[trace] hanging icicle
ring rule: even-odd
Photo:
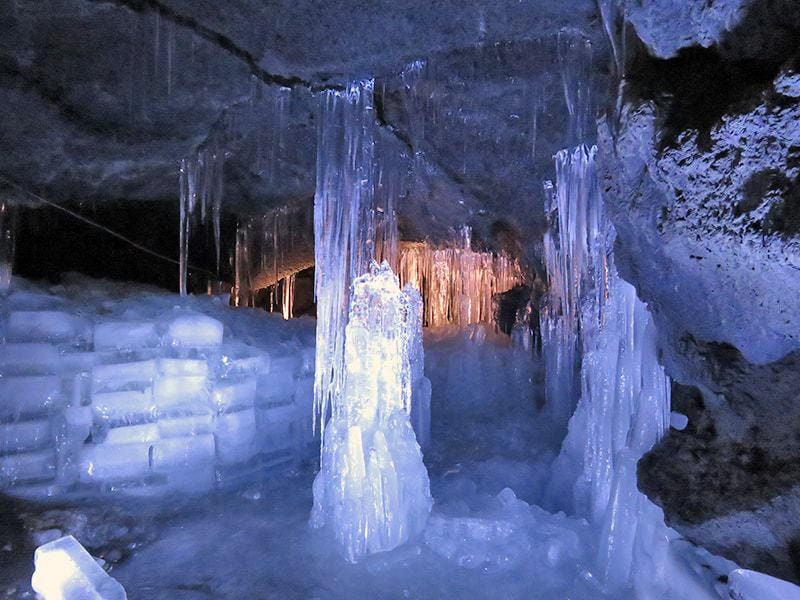
[[[184,297],[188,292],[188,266],[190,239],[192,235],[198,232],[201,225],[211,227],[215,246],[215,256],[216,272],[219,277],[221,254],[221,211],[224,187],[223,171],[224,165],[224,151],[214,142],[199,151],[193,157],[181,159],[179,183],[180,192],[179,201],[180,224],[179,235],[179,292]]]
[[[16,218],[16,207],[6,201],[0,201],[0,293],[5,293],[9,288],[11,281],[13,269],[15,250]]]

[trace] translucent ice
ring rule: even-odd
[[[7,336],[9,340],[24,342],[41,342],[48,341],[52,342],[65,341],[80,333],[81,325],[79,320],[72,315],[61,311],[13,311],[8,315],[7,326]]]
[[[34,420],[32,421],[23,421],[7,424],[0,424],[0,453],[4,454],[14,452],[37,449],[52,442],[51,428],[49,420]]]
[[[222,343],[223,333],[223,324],[217,320],[202,314],[193,314],[175,318],[168,326],[167,337],[167,342],[173,346],[199,348],[217,346]]]
[[[393,549],[421,531],[425,524],[432,504],[427,474],[409,416],[411,388],[408,337],[416,334],[411,325],[421,326],[417,313],[422,309],[419,293],[409,287],[401,291],[397,278],[385,262],[381,267],[374,263],[371,272],[356,279],[353,284],[345,344],[345,387],[342,401],[333,406],[331,419],[326,428],[320,470],[314,483],[314,504],[311,521],[313,526],[329,525],[349,561],[354,562],[364,555]]]
[[[73,536],[67,536],[43,545],[36,549],[34,556],[35,570],[31,580],[32,588],[45,600],[126,600],[127,596],[123,587],[103,570],[94,559]]]
[[[634,288],[618,276],[613,258],[614,229],[605,213],[594,167],[596,148],[579,147],[556,154],[557,183],[552,192],[551,217],[559,238],[544,241],[551,289],[546,310],[542,311],[543,348],[548,372],[547,402],[560,408],[551,412],[558,421],[568,414],[575,390],[574,371],[580,363],[580,399],[569,423],[569,430],[553,470],[554,476],[550,491],[554,505],[586,517],[598,528],[599,540],[595,566],[608,593],[618,594],[631,587],[652,589],[656,581],[675,598],[687,597],[690,589],[670,587],[674,580],[664,576],[665,565],[669,563],[669,546],[658,542],[668,536],[661,511],[636,489],[636,463],[665,433],[670,415],[670,384],[658,360],[655,325],[646,305],[638,299]]]
[[[123,348],[134,348],[151,347],[159,344],[159,337],[154,323],[146,321],[128,321],[126,322],[109,322],[97,324],[94,330],[94,346],[96,350]]]

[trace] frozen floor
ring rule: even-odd
[[[599,600],[605,597],[585,566],[594,552],[593,537],[586,523],[562,514],[554,515],[535,506],[555,453],[536,411],[540,372],[520,372],[519,359],[510,349],[460,348],[465,352],[453,352],[462,342],[428,337],[426,362],[434,385],[433,446],[425,453],[435,505],[424,535],[393,552],[373,556],[358,565],[347,564],[324,533],[308,528],[315,465],[307,464],[236,492],[218,492],[204,498],[151,501],[107,501],[104,505],[34,508],[3,499],[0,510],[0,596],[29,598],[34,545],[22,528],[37,529],[40,543],[56,533],[74,533],[92,553],[113,564],[110,573],[124,585],[131,600],[236,599],[376,599],[413,598]],[[485,371],[470,369],[471,359],[482,360]],[[710,588],[716,575],[708,569]],[[480,379],[493,384],[479,386]],[[463,379],[473,371],[472,381]]]

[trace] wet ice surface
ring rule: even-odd
[[[542,376],[519,351],[482,340],[483,333],[476,329],[471,336],[426,335],[426,367],[433,384],[432,447],[424,454],[435,502],[430,523],[422,535],[392,552],[375,555],[353,566],[342,559],[334,541],[307,526],[312,503],[311,486],[316,466],[309,463],[233,492],[216,492],[203,498],[174,498],[134,502],[108,499],[105,504],[71,508],[55,515],[27,506],[23,522],[43,536],[73,533],[94,556],[100,556],[111,566],[110,574],[124,586],[130,599],[194,599],[279,598],[283,599],[436,598],[509,598],[593,600],[605,598],[584,566],[594,554],[593,535],[583,520],[547,512],[536,506],[557,449],[543,434],[549,424],[536,416]],[[20,591],[10,597],[29,595],[34,543],[9,527],[22,509],[15,505],[0,529],[0,549],[10,540],[14,548],[0,560],[0,581]]]

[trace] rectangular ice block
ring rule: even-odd
[[[251,408],[240,412],[218,415],[216,419],[215,441],[217,459],[220,464],[227,465],[245,461],[255,454],[255,448],[256,426],[254,409]]]
[[[31,580],[32,589],[45,600],[127,600],[126,592],[121,584],[107,574],[75,538],[71,536],[66,536],[43,545],[36,549],[34,556],[35,570]]]
[[[206,377],[209,371],[207,361],[196,359],[163,358],[158,360],[158,369],[162,376],[195,376]]]
[[[92,371],[92,382],[94,391],[114,391],[128,388],[134,384],[147,385],[158,376],[155,360],[139,361],[95,366]]]
[[[7,375],[20,374],[41,375],[58,373],[61,366],[60,354],[55,346],[45,343],[10,343],[0,345],[0,373]]]
[[[154,323],[146,321],[120,321],[118,322],[107,322],[96,325],[94,332],[94,346],[96,350],[131,348],[141,348],[157,346],[160,341],[159,336]]]
[[[103,421],[114,422],[122,421],[127,422],[144,418],[154,417],[156,412],[152,389],[148,388],[142,391],[135,390],[114,392],[94,393],[92,397],[92,409],[96,418]]]
[[[180,316],[172,320],[168,327],[166,338],[167,343],[173,346],[203,348],[221,345],[223,337],[223,324],[215,319],[198,313]]]
[[[7,324],[7,338],[12,341],[27,342],[59,342],[68,340],[79,335],[81,327],[80,321],[68,313],[60,311],[44,311],[14,311],[9,314]]]
[[[214,425],[212,413],[210,411],[206,414],[194,415],[182,417],[166,418],[159,418],[158,423],[159,433],[162,438],[187,436],[213,432]]]
[[[202,435],[170,438],[161,440],[153,446],[152,462],[154,470],[162,472],[168,471],[172,468],[205,465],[213,465],[215,457],[215,443],[214,436],[209,434]]]
[[[112,445],[136,443],[156,442],[159,438],[159,429],[157,423],[144,423],[144,424],[116,427],[109,429],[106,436],[101,445]]]
[[[12,484],[18,482],[42,480],[54,477],[56,473],[56,456],[54,450],[49,449],[41,451],[0,456],[0,484]]]
[[[235,409],[252,407],[254,402],[256,391],[256,381],[255,377],[250,377],[241,381],[230,382],[225,380],[216,382],[211,395],[214,406],[218,412],[227,412]]]
[[[8,424],[0,425],[0,453],[13,453],[36,449],[46,445],[51,445],[53,441],[51,433],[50,421],[46,419],[41,420],[23,421]]]
[[[204,406],[207,402],[208,394],[207,378],[202,376],[172,376],[159,378],[155,383],[154,390],[154,400],[160,412],[177,405],[197,403]]]
[[[81,480],[85,482],[104,481],[114,481],[143,478],[150,473],[150,456],[152,443],[133,443],[127,444],[110,445],[106,444],[84,446],[81,452],[80,475]]]
[[[15,377],[0,377],[0,419],[7,419],[13,416],[24,414],[36,414],[44,412],[59,401],[61,390],[61,383],[59,378],[55,376],[25,376]]]

